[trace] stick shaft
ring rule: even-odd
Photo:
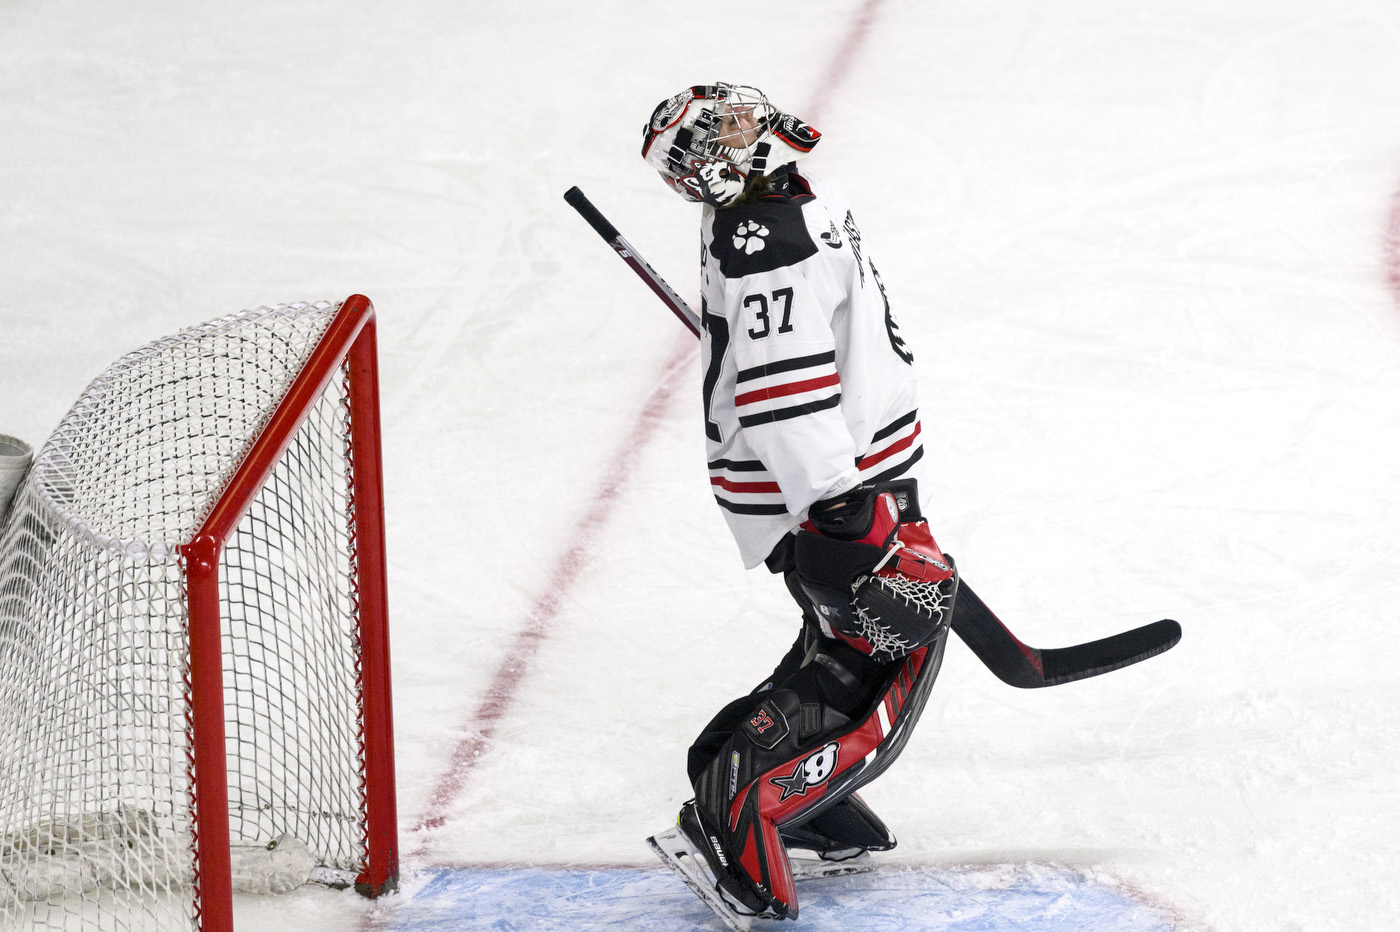
[[[641,256],[637,251],[587,198],[576,185],[564,194],[565,199],[617,253],[697,338],[701,336],[702,328],[700,317]]]

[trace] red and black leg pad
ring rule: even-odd
[[[720,881],[728,893],[760,915],[776,918],[797,918],[798,898],[781,829],[815,819],[884,771],[901,752],[921,712],[941,664],[947,629],[930,643],[893,662],[881,664],[831,640],[815,646],[799,674],[763,699],[695,779],[696,802],[707,836],[722,849],[730,874]],[[817,674],[858,684],[862,701],[848,714],[807,687]]]

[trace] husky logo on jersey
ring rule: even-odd
[[[770,782],[783,790],[780,802],[794,795],[805,795],[810,788],[820,785],[830,778],[835,771],[839,752],[839,743],[830,742],[797,763],[793,771],[788,777],[772,777]]]
[[[841,232],[832,221],[829,221],[829,231],[820,234],[820,239],[829,247],[835,249],[840,249],[843,243]]]
[[[741,222],[734,235],[733,242],[734,248],[750,255],[761,250],[765,247],[764,237],[769,236],[769,229],[755,221]]]

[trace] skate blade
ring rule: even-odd
[[[732,932],[750,932],[754,917],[737,913],[719,893],[703,856],[694,846],[686,835],[677,826],[647,839],[648,843],[660,860],[676,874],[716,915]]]
[[[799,882],[807,880],[871,872],[877,867],[870,854],[864,851],[853,857],[838,861],[824,860],[814,856],[801,856],[796,851],[789,850],[789,859],[794,880]]]

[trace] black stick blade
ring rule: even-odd
[[[1098,640],[1066,648],[1040,650],[1045,686],[1056,685],[1103,674],[1143,661],[1164,652],[1177,644],[1181,637],[1181,627],[1175,620],[1165,619],[1147,625]]]
[[[1038,688],[1063,684],[1113,671],[1147,659],[1170,649],[1181,639],[1181,627],[1175,620],[1164,620],[1098,640],[1070,647],[1044,650],[1028,646],[1015,637],[975,593],[964,578],[960,580],[951,626],[985,666],[1004,682],[1020,688]]]

